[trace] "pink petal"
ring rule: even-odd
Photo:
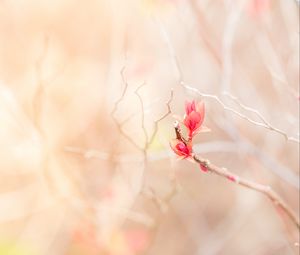
[[[182,155],[186,155],[186,156],[190,154],[189,148],[182,142],[180,144],[179,142],[176,146],[176,147],[178,150]]]
[[[170,141],[170,146],[175,153],[176,154],[179,156],[189,157],[191,152],[191,146],[188,146],[186,145],[181,141],[177,139],[174,139]]]
[[[201,115],[198,113],[194,111],[190,113],[184,120],[184,125],[188,128],[190,132],[192,132],[198,128],[201,124],[202,120],[201,119]]]
[[[202,101],[198,103],[196,109],[197,112],[201,115],[202,119],[203,120],[204,120],[205,114],[205,105],[203,101]]]
[[[192,102],[186,101],[185,103],[185,107],[186,115],[189,115],[191,112],[196,110],[196,107],[194,99]]]
[[[209,132],[212,130],[207,127],[203,126],[202,126],[200,127],[196,130],[193,132],[193,136],[199,134],[200,133]]]
[[[187,116],[191,111],[191,103],[187,101],[185,103],[185,110]]]
[[[174,139],[169,142],[169,143],[172,150],[178,155],[180,154],[180,153],[177,148],[176,145],[177,147],[178,142],[181,142],[177,139]]]
[[[196,111],[196,105],[194,99],[191,104],[191,111]]]
[[[208,168],[205,166],[201,164],[200,165],[200,169],[204,172],[208,172]]]
[[[228,176],[227,179],[233,182],[237,182],[237,178],[236,180],[235,176]]]
[[[200,127],[199,132],[211,132],[211,129],[205,126],[201,126],[201,129]]]
[[[196,123],[198,123],[202,120],[202,116],[197,112],[196,111],[192,111],[189,116],[192,121]]]

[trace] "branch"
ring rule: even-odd
[[[139,90],[146,85],[143,82],[135,91],[135,93],[139,100],[141,108],[142,114],[142,121],[141,126],[144,133],[145,140],[144,149],[146,151],[152,143],[153,142],[158,131],[158,127],[159,123],[160,122],[170,115],[172,111],[171,110],[171,105],[170,105],[173,100],[174,94],[173,89],[171,89],[170,96],[167,102],[166,103],[167,110],[166,111],[163,115],[154,121],[154,127],[153,131],[151,135],[147,132],[145,125],[145,116],[144,111],[145,113],[145,108],[142,97],[141,96],[139,93]]]
[[[165,113],[160,117],[154,121],[154,128],[152,134],[149,134],[145,126],[145,106],[142,97],[139,92],[146,84],[144,81],[140,86],[138,86],[134,93],[138,98],[141,108],[142,115],[141,126],[144,134],[145,140],[144,146],[141,146],[123,130],[124,124],[128,122],[135,114],[132,115],[120,122],[116,117],[116,113],[118,109],[120,104],[124,99],[128,89],[128,83],[126,79],[124,74],[125,70],[125,65],[120,72],[124,86],[121,94],[119,98],[115,101],[113,109],[111,113],[112,118],[122,136],[128,140],[133,146],[144,153],[145,153],[154,140],[156,136],[158,131],[158,127],[159,123],[171,114],[171,102],[173,101],[174,95],[173,89],[171,89],[170,96],[166,104],[167,109]]]
[[[254,113],[263,123],[265,125],[261,125],[264,127],[272,131],[274,131],[284,136],[286,140],[295,142],[299,143],[299,139],[295,138],[296,137],[289,136],[283,131],[271,125],[261,113],[257,110],[245,105],[236,97],[227,92],[225,92],[224,95],[225,95],[235,102],[237,104],[243,109],[250,112]]]
[[[121,102],[122,101],[123,101],[128,88],[128,83],[126,79],[125,78],[124,74],[125,70],[125,66],[123,66],[120,72],[120,73],[122,80],[123,84],[124,82],[124,87],[122,92],[121,95],[118,100],[115,101],[113,109],[111,113],[112,116],[114,117],[116,110],[117,112],[118,107]]]
[[[218,96],[210,94],[203,93],[201,92],[197,89],[193,87],[188,85],[182,81],[180,83],[182,87],[183,87],[187,90],[191,91],[196,94],[197,94],[202,97],[212,99],[214,100],[221,105],[223,109],[232,113],[254,125],[265,128],[269,130],[273,131],[281,135],[288,141],[299,143],[300,143],[299,139],[295,138],[297,137],[290,136],[282,130],[273,126],[268,122],[266,120],[258,110],[248,107],[244,105],[235,97],[231,96],[231,99],[238,103],[240,107],[257,115],[262,121],[263,122],[256,121],[234,109],[226,105]],[[230,94],[226,92],[225,94],[229,97]]]
[[[208,50],[218,66],[221,67],[222,65],[222,60],[220,56],[220,52],[218,51],[219,45],[216,45],[218,41],[218,38],[214,35],[210,25],[206,19],[205,18],[202,11],[198,5],[197,6],[197,1],[193,0],[189,0],[188,2],[189,2],[191,10],[194,14],[196,19],[196,21],[198,24],[199,33],[203,42],[207,49]]]
[[[120,73],[122,80],[124,84],[124,88],[123,89],[120,97],[115,101],[113,109],[111,112],[111,116],[119,131],[122,136],[133,145],[136,149],[141,150],[143,149],[126,133],[123,129],[123,125],[130,119],[126,119],[126,121],[122,123],[119,123],[119,122],[115,115],[118,109],[120,103],[124,100],[126,93],[128,89],[128,83],[124,75],[125,70],[125,66],[121,69]]]
[[[164,40],[166,44],[170,55],[173,60],[174,65],[175,65],[178,76],[178,81],[180,86],[186,90],[194,93],[204,98],[208,98],[214,100],[221,105],[224,110],[230,112],[254,125],[264,128],[277,133],[281,135],[288,141],[300,143],[300,139],[289,135],[285,132],[279,128],[275,127],[268,122],[266,120],[258,110],[248,107],[247,107],[241,103],[239,103],[240,107],[241,107],[245,110],[249,111],[256,114],[262,121],[262,122],[257,121],[228,106],[216,95],[204,93],[192,86],[187,84],[186,83],[183,78],[183,72],[177,56],[174,49],[173,45],[172,45],[168,34],[162,24],[158,23],[160,29]],[[240,102],[236,97],[232,97],[231,99],[237,102]],[[229,94],[225,92],[228,97]]]
[[[138,97],[140,103],[142,116],[141,125],[144,135],[145,141],[144,150],[146,150],[148,146],[148,142],[149,138],[148,139],[148,134],[147,130],[145,126],[145,109],[143,100],[140,94],[139,95],[139,90],[147,84],[144,82],[135,90],[134,94]]]
[[[173,100],[174,94],[173,89],[171,89],[170,96],[170,97],[166,103],[167,111],[160,117],[154,121],[154,130],[148,142],[150,146],[151,142],[152,143],[155,138],[156,135],[158,131],[158,125],[160,121],[161,121],[171,114],[172,110],[171,112],[171,107],[170,105]]]
[[[211,172],[215,174],[225,178],[235,183],[245,187],[252,190],[259,192],[265,195],[272,201],[274,205],[279,207],[292,221],[296,225],[299,230],[300,226],[299,220],[296,216],[292,210],[278,194],[274,191],[273,191],[271,187],[267,186],[244,179],[232,173],[225,168],[221,168],[212,164],[207,160],[199,157],[190,150],[189,154],[185,157],[199,164],[201,169],[206,172]],[[179,123],[176,121],[174,124],[175,134],[176,132],[176,138],[187,145],[187,143],[181,131]],[[180,154],[177,155],[181,156]]]
[[[285,202],[270,186],[266,186],[240,177],[232,173],[225,168],[221,168],[215,165],[211,164],[208,160],[201,158],[193,153],[192,158],[195,162],[200,164],[200,165],[208,170],[208,171],[225,178],[235,183],[250,189],[261,193],[268,197],[273,203],[276,206],[282,209],[282,210],[291,220],[297,227],[299,229],[300,229],[300,225],[299,220],[296,216],[292,210]]]

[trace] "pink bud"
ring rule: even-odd
[[[187,144],[186,144],[182,141],[178,139],[175,139],[170,142],[170,145],[172,149],[177,155],[185,158],[190,157],[192,152],[192,148],[191,143]]]
[[[227,179],[233,182],[237,182],[237,179],[233,176],[228,176]]]
[[[205,112],[205,106],[203,102],[200,102],[196,104],[194,100],[191,102],[186,102],[185,107],[185,114],[183,122],[189,132],[189,137],[192,138],[199,130],[204,120]]]
[[[205,166],[201,164],[200,165],[200,169],[204,172],[208,172],[208,168]]]

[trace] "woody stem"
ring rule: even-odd
[[[188,141],[189,140],[187,140],[183,137],[181,129],[179,124],[178,121],[175,121],[174,126],[176,135],[176,139],[177,139],[181,141],[186,145],[187,145]]]
[[[290,219],[296,226],[299,230],[300,228],[300,224],[298,219],[293,211],[286,203],[270,186],[266,186],[246,179],[240,177],[232,173],[226,169],[225,168],[221,168],[215,165],[211,164],[208,160],[200,158],[198,155],[192,155],[193,160],[197,163],[204,167],[209,171],[215,174],[225,178],[235,183],[245,187],[252,190],[256,191],[266,196],[271,200],[275,207],[277,207],[281,209]]]

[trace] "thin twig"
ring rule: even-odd
[[[290,136],[283,131],[273,126],[269,123],[266,120],[258,111],[252,108],[246,106],[240,103],[239,105],[246,110],[250,111],[254,113],[258,116],[264,120],[261,122],[256,121],[243,114],[236,110],[226,105],[218,96],[210,94],[203,93],[201,92],[197,89],[184,83],[184,82],[179,83],[186,89],[189,90],[202,97],[212,99],[214,100],[221,105],[223,109],[232,113],[245,120],[246,120],[252,124],[262,127],[275,132],[281,135],[288,141],[299,143],[300,142],[297,138]],[[232,99],[236,101],[237,103],[240,102],[237,98],[235,100],[234,97]]]
[[[150,138],[149,139],[148,143],[149,145],[152,144],[153,140],[154,140],[156,135],[158,131],[158,127],[159,123],[160,122],[172,113],[170,104],[171,104],[172,100],[173,102],[174,93],[173,89],[171,89],[170,96],[169,100],[166,103],[167,111],[160,117],[154,121],[154,130]]]
[[[224,94],[236,103],[243,109],[250,112],[254,113],[264,124],[264,127],[271,130],[276,132],[284,136],[286,139],[287,140],[299,143],[299,139],[289,136],[283,131],[277,128],[272,126],[261,113],[257,110],[245,105],[236,97],[227,92],[224,93]]]
[[[158,130],[158,126],[161,121],[171,114],[171,107],[170,105],[173,99],[174,94],[172,88],[170,95],[170,97],[166,103],[167,111],[160,117],[154,121],[154,127],[153,131],[151,135],[147,131],[145,123],[145,107],[143,99],[139,91],[147,84],[144,82],[138,86],[134,92],[138,98],[141,108],[141,127],[143,131],[145,139],[144,145],[141,146],[135,142],[135,140],[125,133],[123,129],[123,125],[131,119],[135,114],[130,116],[130,117],[121,122],[117,119],[115,115],[119,107],[119,105],[124,99],[126,95],[129,86],[127,81],[125,77],[125,70],[126,66],[124,65],[120,72],[122,79],[123,83],[125,84],[121,94],[117,101],[114,104],[113,111],[112,109],[111,115],[121,135],[125,138],[140,151],[142,152],[144,156],[142,162],[144,162],[144,166],[148,159],[147,150],[154,140],[157,134]],[[101,158],[107,159],[105,155],[97,153],[97,151],[91,151],[92,153],[85,152],[80,150],[76,150],[75,152],[82,154],[86,157],[101,156]],[[145,187],[145,166],[142,175],[142,183],[141,187]],[[160,199],[153,191],[152,197],[155,201],[159,201]],[[68,150],[73,152],[72,148]]]
[[[114,105],[112,112],[111,110],[111,115],[113,120],[117,127],[121,135],[137,149],[139,150],[143,150],[123,129],[123,125],[126,123],[119,123],[119,122],[115,115],[119,107],[119,105],[124,99],[128,89],[128,83],[126,79],[125,78],[124,71],[125,73],[125,66],[123,66],[120,72],[124,86],[124,87],[120,96],[115,102]],[[128,121],[127,119],[126,122]]]
[[[118,109],[119,104],[123,101],[126,93],[128,89],[128,83],[126,79],[125,78],[124,71],[125,73],[125,66],[123,66],[120,72],[121,77],[124,85],[124,87],[122,91],[121,96],[115,101],[113,109],[111,113],[111,114],[114,118],[115,113]]]
[[[233,67],[232,54],[232,48],[235,34],[243,8],[245,1],[240,1],[239,3],[231,2],[227,4],[230,5],[230,12],[227,19],[223,34],[222,47],[222,70],[221,87],[223,91],[231,91],[230,86],[232,78]]]
[[[148,148],[147,147],[148,142],[149,138],[148,139],[148,134],[147,130],[145,126],[145,109],[143,99],[139,93],[139,90],[145,86],[147,84],[144,82],[139,86],[138,86],[134,93],[138,98],[140,103],[141,109],[141,117],[142,115],[141,126],[144,134],[145,142],[144,149]]]
[[[154,121],[154,127],[153,131],[151,135],[147,132],[145,125],[145,116],[144,111],[145,113],[145,108],[144,104],[143,99],[139,93],[139,90],[146,85],[143,83],[135,90],[135,94],[136,94],[139,100],[141,106],[142,116],[142,129],[144,133],[145,141],[144,149],[147,150],[154,140],[158,131],[158,127],[159,123],[160,122],[170,115],[172,111],[171,110],[171,102],[173,101],[174,93],[173,88],[172,90],[171,88],[170,97],[166,103],[167,110],[166,111],[163,115]]]
[[[210,26],[202,13],[202,11],[198,5],[197,6],[197,1],[193,0],[189,0],[190,8],[191,6],[191,11],[194,12],[198,26],[199,32],[204,44],[207,48],[210,53],[218,66],[221,67],[222,65],[222,60],[220,56],[220,52],[217,49],[220,47],[214,45],[217,44],[212,42],[217,42],[218,40],[214,34],[212,32],[211,26]]]
[[[288,141],[299,143],[300,143],[299,139],[295,137],[288,135],[287,133],[280,129],[275,127],[268,122],[267,122],[265,118],[263,117],[264,120],[261,122],[256,121],[249,117],[228,106],[216,95],[209,94],[201,92],[201,91],[194,87],[185,83],[183,79],[183,74],[182,69],[178,60],[178,57],[176,56],[174,48],[164,27],[159,23],[159,27],[162,32],[164,39],[169,51],[170,55],[174,62],[174,64],[177,70],[178,75],[178,79],[179,85],[183,87],[186,90],[194,93],[197,94],[202,97],[215,100],[220,105],[221,105],[224,110],[230,112],[243,119],[254,125],[265,128],[271,131],[273,131],[281,135]],[[262,115],[258,111],[251,108],[248,108],[253,112],[262,117]]]

